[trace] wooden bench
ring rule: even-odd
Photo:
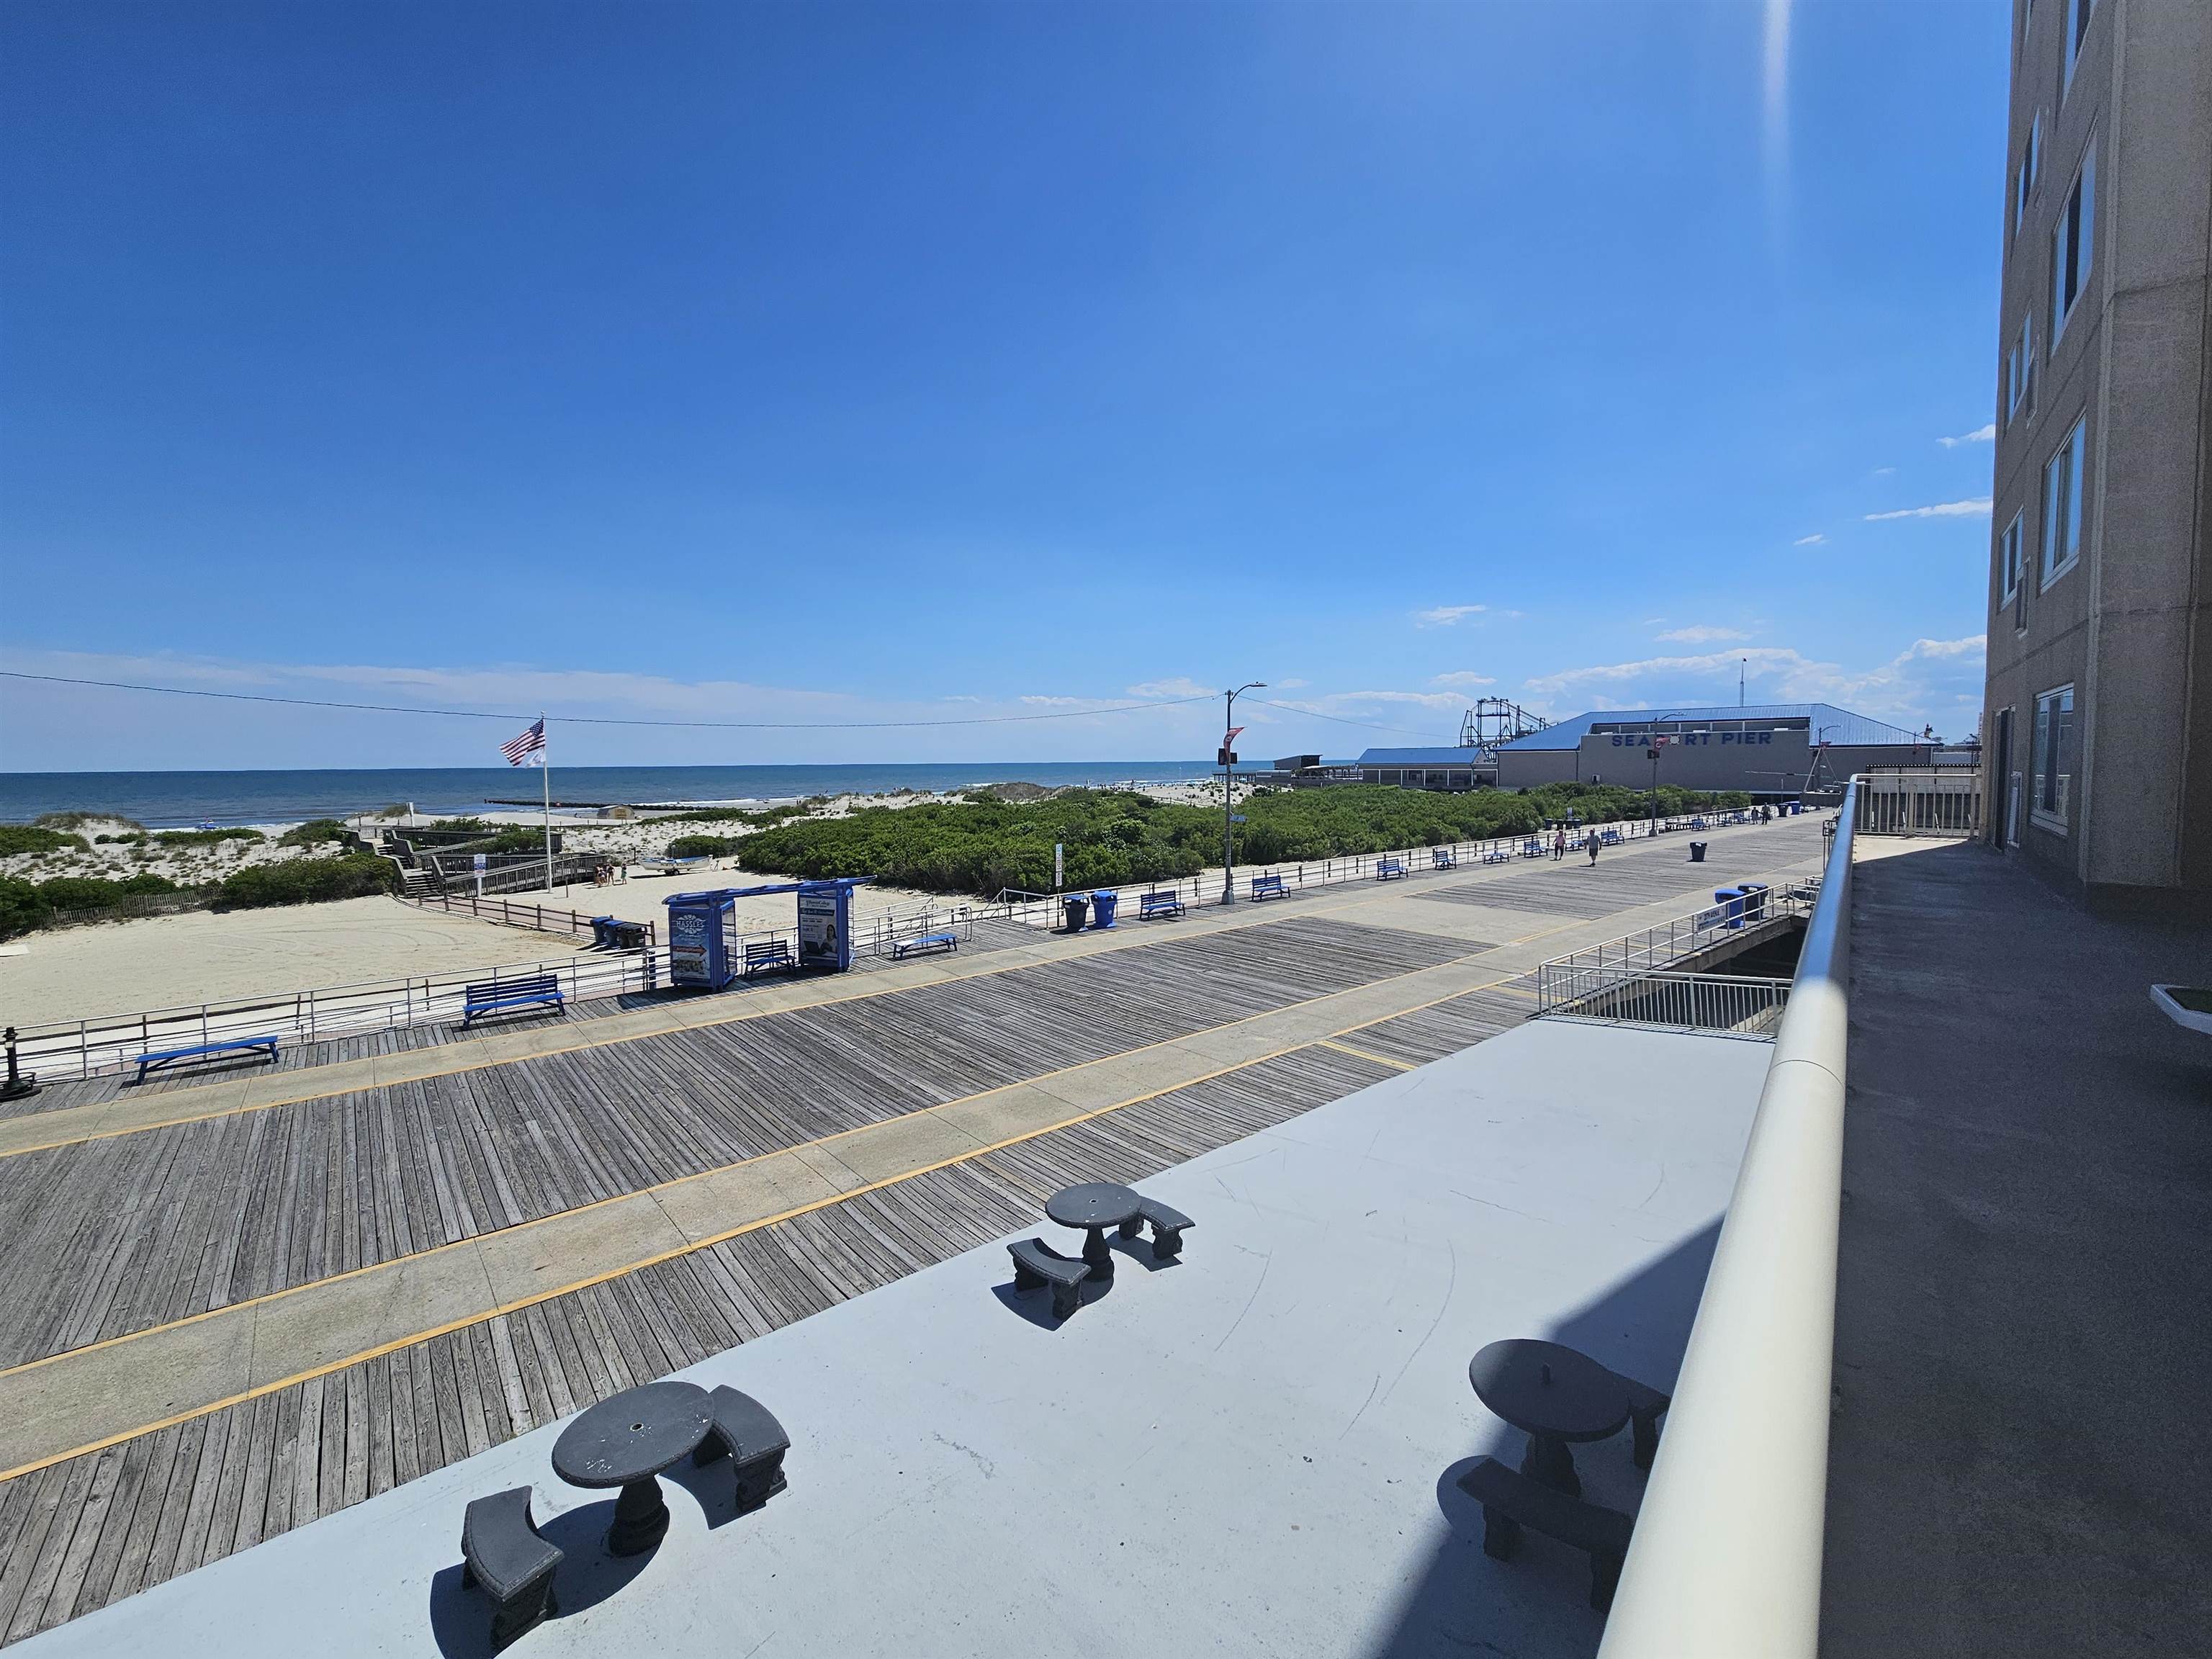
[[[464,1560],[461,1582],[465,1589],[481,1586],[495,1601],[490,1634],[492,1651],[498,1652],[557,1611],[553,1579],[564,1552],[539,1535],[531,1513],[532,1488],[526,1486],[478,1498],[466,1506],[461,1545]]]
[[[224,1053],[259,1051],[265,1054],[270,1065],[277,1063],[279,1038],[272,1034],[212,1042],[181,1048],[142,1054],[137,1058],[137,1072],[134,1082],[143,1084],[149,1070],[159,1070],[175,1064]]]
[[[1161,917],[1178,917],[1183,914],[1184,906],[1177,892],[1148,892],[1141,896],[1139,920],[1148,920]]]
[[[1437,870],[1455,869],[1457,866],[1455,850],[1446,848],[1433,848],[1431,853],[1433,867]]]
[[[755,973],[774,970],[796,970],[797,965],[786,942],[780,939],[759,942],[750,942],[744,945],[742,977],[750,978]]]
[[[1124,1240],[1136,1238],[1142,1225],[1149,1224],[1152,1231],[1153,1249],[1156,1257],[1172,1259],[1180,1255],[1182,1232],[1196,1224],[1189,1218],[1156,1200],[1140,1195],[1139,1215],[1121,1224],[1118,1231]]]
[[[1251,877],[1250,896],[1255,902],[1269,896],[1287,896],[1287,890],[1282,876],[1278,873],[1267,873]]]
[[[1603,1613],[1610,1608],[1632,1531],[1632,1517],[1559,1492],[1488,1456],[1480,1458],[1455,1484],[1482,1505],[1485,1519],[1484,1553],[1500,1560],[1509,1559],[1516,1550],[1525,1526],[1588,1553],[1591,1559],[1590,1606]]]
[[[1375,879],[1381,881],[1406,878],[1409,872],[1403,860],[1394,857],[1386,857],[1377,860]]]
[[[708,1401],[713,1426],[693,1455],[695,1466],[701,1468],[726,1457],[732,1459],[736,1478],[737,1508],[740,1514],[757,1510],[788,1486],[781,1465],[790,1444],[787,1434],[774,1414],[753,1398],[726,1385],[712,1389]]]
[[[1053,1291],[1053,1310],[1055,1318],[1065,1319],[1075,1313],[1080,1303],[1080,1286],[1090,1275],[1090,1265],[1079,1259],[1065,1257],[1036,1237],[1012,1243],[1007,1247],[1014,1266],[1016,1291],[1023,1292],[1050,1285]]]
[[[911,954],[927,954],[942,951],[957,952],[959,942],[957,934],[951,932],[936,932],[893,944],[892,953],[894,959],[902,958]]]
[[[548,975],[466,985],[462,1027],[465,1030],[477,1019],[489,1014],[536,1006],[549,1006],[565,1014],[565,999],[555,975]]]

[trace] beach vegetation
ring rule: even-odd
[[[29,854],[40,854],[60,851],[89,851],[88,844],[82,836],[36,823],[30,825],[0,824],[0,857]]]
[[[1066,789],[1030,802],[979,798],[902,808],[865,808],[841,819],[810,819],[760,830],[739,848],[748,869],[810,878],[860,874],[929,891],[994,895],[1004,889],[1043,893],[1052,886],[1054,843],[1064,848],[1063,886],[1078,889],[1192,876],[1219,863],[1224,823],[1212,809],[1160,803],[1144,794],[1109,789]],[[1648,793],[1607,786],[1565,784],[1526,792],[1429,793],[1373,785],[1257,793],[1244,803],[1245,823],[1237,829],[1238,863],[1264,866],[1534,833],[1550,821],[1599,822],[1639,816],[1650,807]],[[1748,797],[1723,797],[1662,787],[1658,811],[1667,815],[1748,804]]]
[[[207,847],[230,842],[247,842],[258,844],[265,839],[261,831],[243,826],[216,829],[162,830],[152,832],[152,841],[161,846],[173,848]]]
[[[665,856],[672,858],[710,857],[724,856],[738,851],[744,843],[742,838],[695,835],[676,837],[667,846]]]
[[[309,848],[333,842],[343,842],[349,840],[352,833],[345,823],[337,819],[323,817],[301,823],[284,832],[277,838],[279,846]]]
[[[176,884],[159,876],[143,873],[118,880],[78,877],[60,877],[37,883],[20,878],[0,878],[0,938],[50,925],[58,916],[98,916],[121,913],[129,899],[179,891]]]
[[[357,853],[331,858],[302,860],[252,866],[233,872],[214,888],[210,896],[225,908],[252,908],[334,901],[398,890],[400,878],[395,863],[374,854]]]
[[[94,824],[111,823],[123,825],[125,829],[143,830],[144,826],[136,821],[115,813],[81,811],[65,811],[44,814],[33,820],[33,826],[52,830],[76,831]]]

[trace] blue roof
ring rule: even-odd
[[[1693,726],[1706,722],[1802,720],[1832,744],[1849,746],[1928,744],[1929,740],[1909,731],[1821,702],[1781,705],[1694,707],[1668,705],[1640,709],[1590,711],[1526,737],[1500,744],[1498,749],[1523,751],[1577,749],[1583,737],[1602,725],[1645,729],[1656,721],[1671,727],[1685,724]]]
[[[1479,763],[1480,752],[1476,748],[1455,745],[1451,746],[1365,750],[1356,763],[1364,767],[1471,768]]]

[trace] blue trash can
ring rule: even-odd
[[[1092,930],[1106,930],[1115,927],[1119,892],[1112,890],[1096,890],[1091,895],[1091,905],[1093,919],[1091,924]]]
[[[1714,890],[1714,901],[1723,910],[1722,926],[1732,929],[1741,928],[1743,923],[1745,899],[1743,890],[1738,887],[1728,887]]]

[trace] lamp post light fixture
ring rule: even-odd
[[[1647,748],[1647,757],[1651,765],[1650,795],[1650,817],[1647,835],[1654,838],[1656,834],[1656,794],[1658,766],[1662,741],[1659,737],[1658,727],[1666,720],[1678,719],[1679,715],[1670,714],[1654,720],[1652,726],[1652,741]]]
[[[1224,772],[1224,873],[1222,902],[1224,905],[1234,903],[1233,787],[1234,754],[1231,747],[1237,732],[1233,723],[1233,707],[1236,697],[1246,690],[1266,688],[1266,683],[1253,682],[1225,692],[1224,732],[1219,756]]]

